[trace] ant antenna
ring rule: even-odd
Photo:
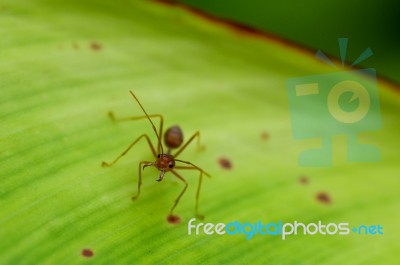
[[[152,121],[149,117],[147,113],[140,102],[139,101],[135,95],[131,90],[130,92],[131,94],[137,102],[143,111],[150,122],[155,133],[158,139],[161,149],[161,154],[164,154],[163,149],[163,148],[160,136],[157,132],[156,128],[155,127],[155,126]]]

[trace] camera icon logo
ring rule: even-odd
[[[380,160],[380,150],[374,145],[358,143],[358,133],[377,130],[382,127],[376,73],[372,67],[367,69],[354,70],[292,78],[287,81],[287,88],[293,137],[299,139],[321,138],[321,147],[316,149],[309,149],[302,152],[299,157],[299,166],[332,166],[332,137],[336,135],[347,135],[347,161],[352,162],[376,162]],[[341,46],[341,53],[345,51],[343,43],[347,44],[347,39],[338,39]],[[367,54],[372,55],[369,48],[356,61],[361,61]],[[344,64],[344,55],[341,60]],[[329,59],[322,57],[325,61]]]

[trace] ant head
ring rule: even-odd
[[[160,181],[162,180],[165,173],[171,170],[175,167],[175,160],[173,156],[169,154],[160,154],[157,156],[157,160],[154,162],[154,166],[160,171],[160,178],[157,180]]]
[[[154,165],[158,170],[163,171],[170,171],[175,165],[175,160],[173,156],[169,154],[159,154],[155,163],[154,164]]]

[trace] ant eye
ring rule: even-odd
[[[158,158],[160,158],[160,154],[158,154]]]
[[[172,168],[174,166],[173,163],[170,163],[169,166],[169,168]]]

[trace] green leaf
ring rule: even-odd
[[[297,153],[318,141],[297,142],[292,139],[285,83],[289,77],[332,72],[331,68],[320,63],[309,54],[270,39],[252,37],[195,16],[183,10],[150,2],[132,1],[5,1],[0,3],[0,98],[1,102],[0,159],[0,264],[188,264],[192,263],[225,264],[394,264],[398,258],[399,244],[399,164],[398,137],[400,130],[398,115],[400,109],[398,91],[383,81],[379,81],[383,129],[377,132],[362,133],[360,141],[377,145],[382,151],[382,163],[350,164],[345,160],[345,138],[334,138],[334,168],[300,168],[297,164]],[[193,144],[180,157],[203,168],[214,177],[204,179],[200,199],[200,212],[206,216],[205,222],[217,223],[270,221],[329,222],[374,225],[383,224],[385,234],[381,236],[298,236],[282,240],[278,237],[257,235],[247,241],[244,235],[187,235],[187,221],[193,217],[198,172],[181,171],[189,183],[189,188],[176,209],[183,223],[173,226],[165,220],[170,208],[183,187],[182,183],[171,174],[167,174],[162,182],[156,182],[159,173],[152,167],[144,171],[141,197],[133,203],[131,198],[137,191],[138,161],[154,159],[144,141],[140,143],[112,168],[101,168],[101,161],[111,161],[142,133],[148,134],[155,144],[156,138],[147,120],[114,124],[106,114],[110,110],[122,117],[142,115],[140,108],[128,93],[133,90],[149,113],[164,115],[166,126],[180,124],[186,139],[200,129],[205,150],[199,153]],[[333,202],[325,205],[315,199],[318,192],[327,192]],[[232,170],[222,169],[217,160],[224,156],[232,162]],[[309,182],[306,186],[299,183],[300,175],[306,175]],[[93,250],[93,257],[82,256],[83,249]],[[264,141],[260,135],[266,131],[270,137]]]

